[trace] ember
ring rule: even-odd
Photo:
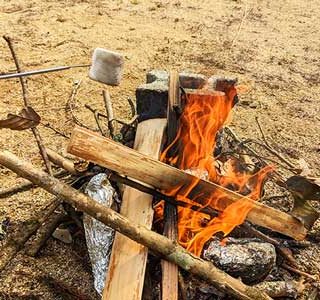
[[[269,166],[262,169],[254,175],[244,171],[240,171],[233,159],[229,157],[224,163],[224,174],[219,173],[215,163],[220,157],[213,157],[216,136],[219,131],[229,120],[236,93],[234,87],[226,94],[218,91],[210,92],[204,90],[195,94],[188,94],[185,107],[180,122],[180,126],[175,140],[162,154],[161,160],[169,164],[190,172],[194,175],[226,187],[245,195],[254,200],[258,199],[261,192],[262,184],[265,177],[272,168]],[[217,232],[223,232],[226,236],[238,225],[242,224],[253,205],[243,199],[230,205],[217,217],[204,222],[209,216],[182,207],[178,208],[178,221],[179,243],[188,250],[199,256],[205,243]],[[203,207],[217,208],[226,196],[222,191],[216,191],[209,197],[204,197],[200,194],[195,197],[189,196],[191,190],[198,184],[199,180],[195,180],[184,193],[179,193],[180,186],[165,192],[172,196],[177,196],[178,200],[190,202],[190,204],[201,203]],[[169,153],[177,153],[172,155]]]

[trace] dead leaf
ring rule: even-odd
[[[28,107],[23,108],[19,115],[9,113],[6,120],[0,120],[0,128],[8,128],[14,130],[23,130],[36,127],[40,122],[41,118],[40,117],[34,110],[32,107],[26,106]]]
[[[306,177],[297,175],[290,177],[286,182],[286,184],[289,190],[300,198],[307,200],[320,200],[320,186],[317,182],[316,178],[310,179]]]
[[[287,187],[293,195],[294,199],[294,206],[292,211],[292,215],[299,219],[304,225],[308,229],[310,229],[319,216],[319,213],[309,204],[309,200],[320,200],[320,187],[315,180],[311,180],[306,177],[297,175],[289,178],[286,182]]]

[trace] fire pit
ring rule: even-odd
[[[236,80],[215,76],[208,78],[200,74],[154,71],[147,73],[147,82],[136,89],[137,108],[130,102],[133,113],[131,122],[125,122],[114,119],[110,96],[104,92],[107,116],[87,106],[94,114],[100,133],[77,125],[69,141],[68,152],[82,159],[81,164],[76,164],[51,150],[47,151],[49,160],[80,179],[79,188],[90,180],[86,190],[88,197],[67,185],[4,151],[0,153],[0,163],[52,193],[64,199],[64,209],[79,217],[70,204],[86,214],[84,218],[87,240],[95,277],[95,286],[104,299],[171,299],[226,299],[230,296],[239,299],[271,299],[270,297],[296,297],[303,288],[303,284],[292,280],[270,280],[280,277],[277,266],[315,281],[315,277],[299,270],[289,246],[290,241],[302,241],[318,216],[308,205],[302,187],[312,184],[317,198],[319,187],[317,182],[297,174],[287,180],[260,156],[246,143],[240,140],[228,126],[233,108],[238,103]],[[266,181],[271,180],[292,192],[296,200],[291,214],[268,206],[260,201],[264,193]],[[31,107],[15,119],[37,115]],[[109,134],[105,133],[99,122],[99,118],[107,119]],[[267,143],[262,145],[268,151],[275,152]],[[59,219],[52,227],[52,232],[63,220]],[[115,127],[114,123],[121,123],[121,129]],[[60,204],[54,203],[53,210]]]

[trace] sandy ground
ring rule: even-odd
[[[314,175],[320,175],[320,108],[318,96],[320,92],[320,41],[319,36],[320,24],[319,1],[283,0],[240,1],[235,0],[183,1],[150,1],[142,0],[120,1],[74,0],[60,1],[0,0],[0,21],[1,35],[6,34],[14,38],[16,51],[23,69],[28,70],[52,66],[90,63],[93,48],[100,47],[116,50],[124,54],[126,59],[123,80],[119,87],[109,88],[118,118],[129,119],[130,112],[126,99],[134,96],[136,86],[144,82],[146,72],[152,69],[176,69],[202,73],[206,75],[218,74],[237,77],[240,83],[248,86],[248,92],[241,97],[242,102],[236,109],[232,123],[241,137],[259,137],[259,131],[254,118],[258,116],[266,134],[277,148],[291,159],[305,158]],[[103,110],[101,90],[107,87],[87,79],[87,69],[74,69],[64,72],[31,77],[27,81],[30,102],[35,110],[39,112],[44,123],[48,123],[66,134],[70,134],[73,124],[70,114],[66,113],[65,106],[70,96],[73,84],[81,80],[75,112],[78,118],[87,125],[94,126],[93,115],[84,108],[84,103]],[[35,279],[32,266],[38,263],[43,266],[52,260],[59,269],[59,260],[74,264],[72,280],[77,284],[77,280],[84,282],[92,289],[92,282],[85,252],[79,260],[79,248],[71,249],[52,239],[36,263],[21,254],[7,270],[0,284],[0,291],[18,299],[60,299],[59,293],[54,292]],[[44,191],[35,190],[0,201],[0,220],[9,217],[12,225],[17,228],[35,212],[35,208],[40,209],[45,197],[50,197]],[[17,132],[1,129],[0,148],[10,150],[18,155],[40,166],[41,162],[31,131]],[[4,119],[8,112],[18,112],[22,106],[21,90],[17,80],[1,80],[0,85],[0,117]],[[40,125],[40,131],[46,145],[59,151],[65,147],[67,140]],[[9,51],[4,40],[0,40],[0,72],[14,71],[14,66]],[[7,187],[21,180],[0,166],[1,188]],[[319,272],[319,261],[315,258],[317,251],[302,268]],[[70,270],[65,266],[61,270],[67,274]]]

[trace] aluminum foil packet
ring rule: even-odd
[[[114,230],[97,220],[86,214],[84,214],[84,220],[83,218],[85,232],[86,242],[92,266],[92,270],[94,279],[94,287],[101,296],[102,294],[105,282],[106,273],[108,268],[115,232]],[[88,196],[107,207],[111,207],[115,202],[119,202],[118,195],[115,189],[111,185],[105,173],[101,173],[92,177],[92,178],[87,185],[85,192]]]

